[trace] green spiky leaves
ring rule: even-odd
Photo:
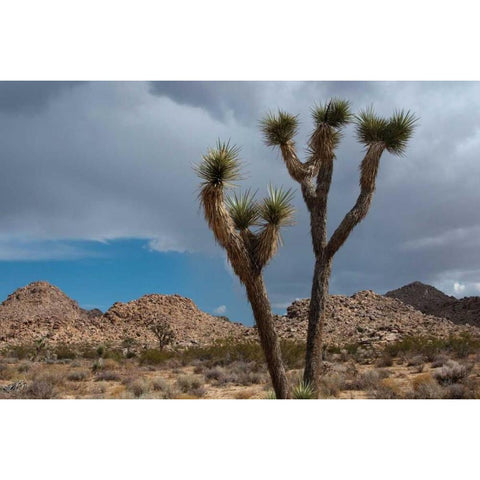
[[[207,153],[203,156],[202,162],[195,167],[196,174],[203,180],[203,186],[221,186],[226,187],[230,186],[237,180],[241,179],[239,160],[238,156],[239,150],[236,146],[230,146],[229,142],[224,142],[218,141],[216,147],[209,149]]]
[[[279,227],[287,226],[293,224],[294,207],[291,203],[293,197],[293,193],[291,189],[285,190],[281,187],[277,188],[270,185],[268,188],[268,195],[259,207],[259,216],[265,225],[273,225]]]
[[[240,192],[238,195],[235,191],[231,196],[226,199],[226,203],[231,217],[234,223],[236,229],[241,231],[249,228],[257,224],[259,217],[259,207],[255,199],[255,193],[251,193],[250,188],[244,192]]]
[[[351,111],[351,105],[349,101],[336,98],[334,98],[329,101],[312,109],[312,115],[316,125],[326,124],[335,129],[340,129],[351,121],[353,117]]]
[[[390,119],[386,119],[379,116],[374,112],[373,108],[370,107],[356,116],[356,134],[359,141],[367,146],[377,143],[383,143],[389,152],[396,155],[403,155],[405,151],[407,144],[413,133],[417,119],[411,112],[398,111],[394,113]]]
[[[293,139],[297,132],[298,128],[298,121],[297,116],[289,114],[289,113],[279,110],[277,114],[269,113],[260,123],[260,127],[264,135],[265,143],[269,146],[279,146],[284,145]]]
[[[404,155],[408,142],[412,135],[418,119],[414,114],[409,111],[406,112],[402,111],[396,111],[390,119],[389,122],[385,140],[386,147],[389,152],[396,155]]]

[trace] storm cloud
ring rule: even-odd
[[[197,206],[198,181],[191,167],[217,138],[228,139],[240,146],[247,179],[241,186],[251,186],[263,195],[269,182],[296,188],[296,225],[283,231],[284,245],[266,272],[272,303],[283,306],[294,298],[308,296],[313,265],[307,212],[296,184],[289,178],[278,152],[265,146],[258,130],[258,120],[269,110],[283,109],[300,116],[301,126],[296,143],[301,156],[312,128],[310,107],[335,95],[350,99],[355,111],[373,105],[381,115],[403,108],[413,111],[421,120],[404,158],[383,154],[372,210],[335,257],[330,291],[348,294],[367,288],[381,292],[418,279],[435,285],[449,293],[462,296],[480,294],[480,188],[480,82],[162,82],[144,83],[100,82],[77,84],[64,83],[4,83],[0,83],[0,149],[3,167],[0,179],[0,259],[20,259],[23,253],[30,258],[36,253],[44,258],[87,255],[89,251],[77,251],[66,243],[72,240],[107,241],[120,238],[143,238],[148,248],[161,251],[198,252],[223,259],[223,252],[216,246]],[[364,150],[355,140],[353,127],[347,128],[337,156],[329,206],[329,230],[330,234],[354,203],[358,192],[358,167]]]

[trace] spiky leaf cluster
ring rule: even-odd
[[[406,148],[409,139],[411,138],[417,119],[412,113],[403,111],[395,112],[393,116],[389,119],[382,118],[375,113],[372,108],[368,108],[356,116],[356,134],[359,141],[367,146],[377,142],[382,142],[390,153],[398,155],[402,155]]]
[[[236,229],[241,231],[257,224],[259,217],[259,207],[255,199],[255,193],[251,193],[250,189],[243,192],[237,193],[235,192],[225,200],[231,217],[234,223]]]
[[[265,225],[273,225],[279,227],[290,225],[293,223],[294,208],[291,202],[293,198],[293,193],[291,189],[285,190],[281,187],[277,188],[270,185],[268,188],[268,195],[259,207],[259,216],[263,221]]]
[[[385,142],[387,150],[392,154],[403,155],[406,149],[408,141],[411,137],[417,122],[417,119],[414,114],[409,111],[406,112],[397,110],[389,120],[387,131],[385,133]]]
[[[231,186],[233,182],[241,178],[239,160],[238,155],[240,150],[235,146],[230,146],[229,142],[222,142],[218,141],[216,147],[211,149],[202,157],[203,161],[195,167],[197,175],[203,180],[202,186],[222,186],[226,187]]]
[[[298,121],[297,116],[289,114],[289,113],[279,110],[277,114],[269,113],[260,123],[260,127],[264,135],[265,143],[269,146],[279,146],[284,145],[293,139],[297,132],[298,128]]]
[[[327,102],[312,109],[312,115],[316,125],[326,124],[335,129],[340,129],[351,121],[353,117],[350,109],[351,105],[349,101],[335,98]]]

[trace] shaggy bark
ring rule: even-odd
[[[223,188],[218,186],[207,186],[200,193],[206,219],[217,241],[226,250],[228,258],[235,272],[246,288],[248,298],[251,304],[262,347],[277,399],[289,399],[289,392],[288,383],[282,359],[279,341],[275,329],[273,317],[261,270],[274,254],[277,248],[278,236],[278,227],[267,225],[259,236],[248,230],[237,232],[230,215],[225,205]]]
[[[282,359],[279,340],[275,330],[273,317],[268,297],[262,277],[260,275],[253,278],[250,282],[246,284],[247,295],[252,307],[259,335],[262,348],[265,354],[267,364],[276,396],[279,399],[285,399],[289,398],[289,393],[288,382]]]

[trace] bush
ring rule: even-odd
[[[197,390],[204,386],[201,377],[193,375],[183,375],[178,377],[176,383],[177,386],[182,393],[192,393]]]
[[[391,355],[385,352],[377,361],[376,364],[376,366],[380,368],[389,367],[393,366],[393,359]]]
[[[25,393],[27,398],[36,399],[49,399],[54,398],[58,395],[55,388],[54,385],[46,381],[34,381],[27,389]]]
[[[139,380],[137,380],[139,379],[127,382],[127,386],[128,390],[132,392],[135,397],[138,398],[140,397],[149,391],[149,387],[145,381]]]
[[[433,361],[436,356],[442,352],[449,352],[454,354],[461,358],[480,350],[480,339],[472,337],[469,333],[465,333],[458,336],[451,336],[447,338],[442,338],[421,336],[415,337],[411,336],[389,345],[384,350],[394,357],[402,353],[411,353],[422,354],[426,357],[428,361]]]
[[[121,377],[116,373],[111,371],[103,371],[96,375],[95,380],[96,381],[120,381]]]
[[[58,360],[70,359],[71,360],[75,359],[77,357],[77,353],[68,346],[66,345],[60,345],[56,347],[55,346],[54,352]]]
[[[87,379],[90,373],[86,370],[76,370],[68,374],[67,379],[67,380],[72,381],[82,381]]]
[[[141,353],[139,358],[140,364],[153,365],[157,365],[165,363],[167,360],[172,358],[173,354],[174,353],[170,352],[154,349],[145,350]]]
[[[450,385],[456,383],[464,378],[468,375],[468,370],[466,366],[462,365],[455,361],[450,360],[442,367],[433,373],[433,375],[440,385]]]

